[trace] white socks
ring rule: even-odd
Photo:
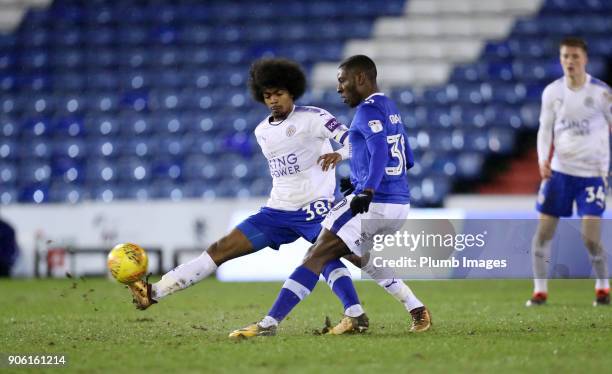
[[[277,320],[270,316],[266,316],[257,324],[263,328],[267,328],[273,326],[278,326],[278,324],[279,324]]]
[[[547,279],[548,269],[551,257],[551,252],[552,240],[548,240],[541,245],[538,242],[536,234],[532,242],[532,266],[534,277],[534,293],[547,293]]]
[[[410,311],[416,308],[424,306],[424,304],[416,297],[412,291],[402,280],[398,279],[377,279],[376,282],[382,287],[390,294],[396,299],[402,303],[408,311]]]
[[[198,282],[212,274],[218,267],[206,251],[198,257],[186,263],[179,266],[162,276],[161,280],[152,285],[152,298],[158,300],[168,295],[188,287]]]
[[[357,317],[365,313],[361,305],[359,304],[355,304],[346,309],[344,313],[346,316],[353,317]]]

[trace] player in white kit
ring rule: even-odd
[[[348,129],[337,121],[331,114],[320,108],[294,105],[294,101],[304,94],[306,82],[304,74],[297,63],[283,59],[263,59],[255,62],[251,67],[249,85],[253,98],[267,106],[272,113],[255,128],[255,136],[268,162],[273,185],[270,197],[265,207],[242,222],[228,234],[213,244],[197,258],[179,266],[164,275],[158,283],[150,284],[144,279],[129,286],[136,307],[144,310],[165,296],[193,285],[213,273],[219,265],[234,258],[250,254],[268,246],[277,250],[282,244],[291,243],[301,237],[312,243],[316,240],[321,230],[321,222],[330,209],[334,198],[335,178],[334,167],[342,158],[341,154],[332,151],[331,140],[344,146],[341,152],[348,156]],[[348,268],[339,260],[327,263],[323,273],[324,278],[343,304],[345,314],[357,316],[365,315],[353,285]],[[367,329],[367,317],[364,322]]]
[[[560,60],[565,76],[548,85],[543,92],[537,148],[542,182],[538,196],[537,209],[540,213],[539,223],[532,245],[532,252],[534,279],[534,292],[526,306],[545,305],[548,296],[547,281],[548,266],[551,256],[551,243],[560,217],[570,217],[573,213],[573,204],[575,200],[578,214],[582,219],[582,236],[596,275],[594,306],[610,304],[610,291],[606,252],[601,243],[601,217],[604,211],[610,162],[610,135],[612,123],[612,93],[608,85],[586,73],[587,55],[587,44],[579,38],[566,38],[560,44]]]

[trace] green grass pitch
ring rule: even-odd
[[[592,280],[553,281],[550,286],[551,298],[546,307],[527,309],[523,305],[531,290],[531,282],[526,280],[492,280],[420,281],[411,283],[414,290],[431,309],[435,326],[430,332],[416,335],[408,333],[409,319],[403,307],[372,282],[357,282],[356,286],[371,321],[370,332],[364,335],[342,336],[315,336],[312,331],[322,327],[326,314],[337,322],[341,315],[341,306],[325,284],[321,283],[282,325],[277,336],[235,342],[227,338],[229,331],[260,319],[276,297],[280,283],[224,283],[208,280],[167,298],[145,312],[134,309],[128,292],[123,286],[105,279],[60,280],[0,280],[0,354],[62,353],[68,356],[68,365],[57,372],[223,372],[278,373],[291,372],[368,373],[423,372],[605,372],[612,368],[612,307],[592,308],[593,284]],[[35,372],[39,368],[15,368],[14,372]]]

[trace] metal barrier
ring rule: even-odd
[[[111,249],[95,247],[90,248],[78,247],[60,247],[56,248],[39,249],[35,251],[34,266],[34,274],[37,279],[41,277],[40,265],[44,255],[46,258],[46,277],[51,277],[54,266],[64,266],[67,256],[70,268],[69,273],[76,275],[76,271],[74,257],[80,255],[102,255],[104,259],[103,266],[104,272],[98,273],[89,273],[86,275],[100,276],[107,274],[106,257]],[[150,259],[151,253],[157,257],[157,262],[156,275],[160,275],[163,271],[163,260],[161,248],[153,247],[154,248],[147,247],[146,252]]]

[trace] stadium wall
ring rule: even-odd
[[[120,242],[133,242],[149,248],[160,247],[163,251],[164,270],[171,268],[173,251],[178,248],[194,248],[202,250],[210,243],[226,233],[244,218],[255,212],[265,203],[265,199],[227,199],[205,200],[195,199],[178,201],[117,201],[110,203],[86,202],[76,205],[52,204],[37,205],[27,204],[15,204],[2,207],[0,216],[15,226],[22,251],[13,274],[20,276],[34,276],[34,250],[68,246],[95,248],[110,248]],[[445,209],[414,209],[410,215],[415,218],[463,218],[467,217],[516,218],[537,218],[534,209],[535,196],[490,196],[459,195],[449,197]],[[301,240],[291,245],[284,246],[278,255],[268,248],[247,258],[234,260],[221,267],[217,275],[221,280],[279,280],[285,278],[300,261],[308,246],[306,241]],[[77,274],[103,271],[104,257],[78,258]],[[358,275],[357,269],[353,269],[354,274]],[[152,258],[151,267],[156,262]],[[184,255],[183,261],[190,257]]]

